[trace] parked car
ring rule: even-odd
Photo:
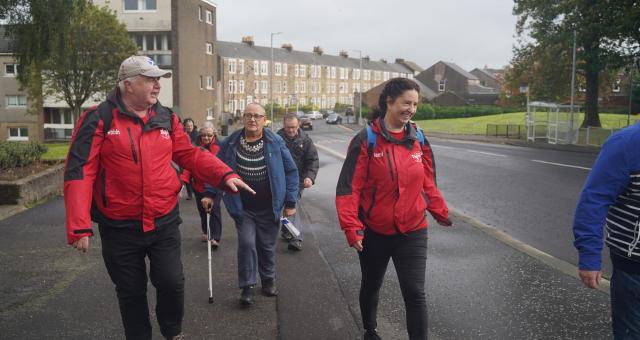
[[[300,128],[303,130],[313,130],[313,127],[311,119],[307,117],[304,117],[300,118]]]
[[[303,111],[295,111],[290,113],[296,114],[297,117],[300,118],[304,117],[305,115]]]
[[[326,119],[329,115],[334,113],[336,113],[332,110],[322,109],[324,110],[320,110],[320,111],[322,115],[322,119]]]
[[[334,114],[330,114],[326,119],[326,123],[329,124],[341,124],[342,122],[342,116],[338,115],[340,114],[332,113]]]
[[[310,111],[306,113],[305,112],[305,117],[307,117],[313,120],[320,119],[322,119],[323,118],[321,113],[318,111]]]

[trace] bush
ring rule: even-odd
[[[521,108],[507,108],[496,106],[470,106],[433,106],[430,104],[419,104],[414,120],[435,119],[460,118],[474,117],[499,114],[517,112],[525,110]]]
[[[0,141],[0,170],[2,170],[26,166],[40,160],[41,156],[48,150],[45,146],[37,142],[32,142],[26,143],[16,142]]]

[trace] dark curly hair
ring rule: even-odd
[[[390,80],[386,83],[384,88],[379,97],[377,110],[374,110],[371,119],[372,122],[377,118],[382,116],[386,113],[387,109],[387,102],[389,99],[393,102],[394,101],[405,92],[410,90],[414,90],[420,93],[420,89],[417,83],[413,80],[406,78],[398,77]]]

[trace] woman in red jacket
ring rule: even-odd
[[[220,205],[222,194],[220,191],[210,188],[207,191],[203,182],[199,181],[195,178],[192,178],[193,188],[196,199],[196,203],[201,220],[202,240],[207,242],[207,212],[211,215],[209,227],[210,227],[210,235],[209,239],[213,248],[217,250],[221,237],[222,226],[221,223],[221,210]],[[197,145],[215,155],[219,149],[217,135],[214,126],[211,122],[207,121],[203,125],[199,130],[199,135],[197,139]]]
[[[431,149],[410,119],[416,111],[419,98],[419,87],[414,81],[404,78],[393,78],[386,84],[379,98],[379,111],[374,113],[368,134],[366,127],[351,141],[336,189],[336,206],[341,227],[345,233],[349,245],[358,251],[361,269],[360,307],[366,339],[381,339],[376,331],[376,316],[379,291],[383,281],[389,259],[393,259],[406,309],[407,328],[410,339],[427,339],[427,321],[426,300],[424,291],[427,247],[427,210],[442,225],[451,226],[446,204],[435,184],[435,171]],[[375,143],[368,142],[368,135],[373,135]]]

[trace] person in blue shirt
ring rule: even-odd
[[[593,289],[598,288],[602,275],[601,270],[603,242],[608,245],[613,266],[610,289],[613,333],[615,339],[640,339],[640,156],[640,124],[635,124],[616,133],[605,142],[595,163],[584,185],[575,213],[573,231],[575,239],[574,244],[579,253],[579,276],[585,286]]]

